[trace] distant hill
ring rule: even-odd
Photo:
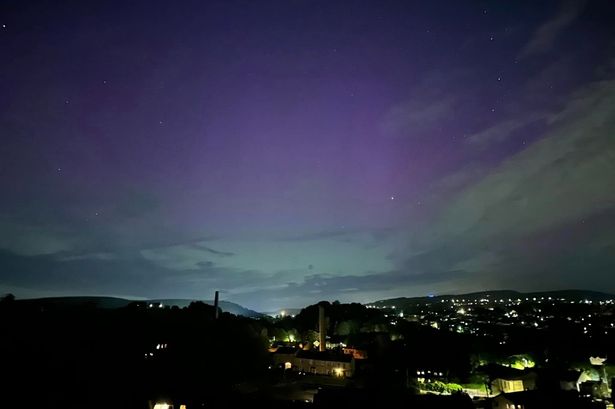
[[[275,311],[263,312],[262,314],[274,317],[277,316],[281,315],[288,316],[294,316],[300,313],[302,309],[300,308],[285,308],[287,309],[282,309]]]
[[[89,296],[75,296],[73,297],[54,297],[16,300],[17,302],[30,304],[34,304],[49,308],[68,308],[77,307],[111,309],[121,308],[126,306],[133,302],[137,301],[145,303],[150,303],[161,304],[170,306],[187,307],[192,301],[201,301],[212,306],[214,301],[210,300],[173,299],[133,300],[115,297]],[[264,315],[232,302],[222,300],[219,303],[221,311],[252,318],[259,318]]]
[[[136,300],[129,300],[115,297],[83,296],[72,296],[70,297],[50,297],[30,299],[16,299],[16,302],[24,304],[33,305],[49,308],[62,308],[85,307],[108,309],[122,308]]]
[[[246,308],[238,304],[229,301],[219,300],[219,305],[222,311],[234,314],[252,318],[259,318],[264,316],[264,314]],[[154,300],[149,300],[146,302],[160,303],[171,306],[175,305],[181,308],[186,307],[193,301],[201,301],[207,304],[211,305],[215,304],[213,300],[203,300],[181,299],[158,299]]]
[[[410,304],[436,302],[441,302],[442,300],[457,299],[475,300],[484,298],[497,299],[538,298],[542,297],[563,298],[570,300],[581,300],[602,301],[611,299],[615,299],[615,295],[601,292],[585,290],[559,290],[553,291],[531,292],[526,293],[512,290],[497,290],[493,291],[486,291],[463,294],[455,294],[419,297],[403,297],[381,300],[365,304],[380,306],[389,306],[394,305],[398,307],[402,307],[406,304]]]

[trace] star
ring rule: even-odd
[[[395,200],[395,196],[391,196],[390,199],[391,200]]]

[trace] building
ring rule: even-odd
[[[335,351],[328,351],[322,352],[314,350],[305,350],[288,347],[281,347],[272,353],[272,360],[275,367],[293,371],[319,375],[325,375],[348,378],[354,376],[355,368],[355,361],[353,355],[339,353]]]
[[[499,377],[492,380],[491,385],[492,391],[495,393],[509,393],[526,391],[535,389],[536,387],[535,374],[520,374],[515,376]]]
[[[484,368],[490,379],[490,385],[491,393],[495,394],[502,393],[509,393],[526,391],[536,389],[536,384],[537,374],[535,370],[521,370],[495,365],[491,365]]]
[[[355,371],[355,355],[360,356],[356,359],[365,359],[367,355],[365,351],[352,348],[348,348],[348,353],[337,350],[326,350],[326,319],[324,305],[319,305],[319,314],[318,318],[319,334],[320,341],[319,346],[319,350],[306,349],[287,347],[279,347],[275,349],[270,349],[273,363],[276,367],[307,374],[324,375],[346,378],[353,376]]]
[[[319,352],[321,351],[305,351],[301,350],[296,353],[293,367],[296,371],[322,375],[327,375],[341,377],[353,377],[355,366],[354,363],[354,357],[351,355],[342,354],[331,351]]]
[[[295,354],[297,353],[298,349],[291,347],[279,347],[272,353],[272,358],[273,364],[277,367],[284,367],[284,369],[290,369],[292,366],[295,359]]]

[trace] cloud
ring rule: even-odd
[[[467,137],[467,142],[478,146],[485,146],[494,143],[499,143],[504,141],[512,135],[516,133],[522,132],[528,127],[535,123],[540,122],[546,119],[547,115],[546,113],[531,113],[511,119],[499,122],[494,125]]]
[[[389,111],[386,115],[380,128],[385,134],[405,136],[423,132],[447,117],[450,113],[454,106],[455,100],[451,95],[446,97],[436,98],[430,101],[426,99],[413,99],[393,107]]]
[[[300,234],[298,235],[286,236],[279,238],[279,240],[286,241],[308,241],[324,239],[341,239],[341,240],[358,232],[356,229],[340,229],[338,230],[330,230],[315,232]]]
[[[327,230],[279,237],[272,240],[289,241],[310,241],[327,240],[344,242],[348,243],[352,242],[364,245],[366,248],[371,247],[376,243],[382,240],[386,240],[397,233],[396,229],[392,228],[348,228],[350,229]]]
[[[230,257],[235,255],[235,253],[227,251],[221,251],[213,249],[209,247],[205,246],[201,243],[196,243],[192,246],[198,249],[202,250],[217,256]]]
[[[587,5],[588,0],[569,0],[564,2],[556,14],[550,19],[539,26],[528,42],[519,53],[518,58],[525,58],[534,55],[543,53],[549,50],[561,32],[573,23],[582,13]]]
[[[11,220],[7,217],[0,217],[0,249],[6,249],[22,255],[37,255],[52,254],[69,251],[74,248],[76,242],[74,238],[71,238],[66,229],[59,226],[39,225]]]
[[[159,209],[160,205],[160,199],[156,197],[152,194],[141,190],[142,191],[133,191],[125,192],[120,198],[116,200],[110,211],[116,219],[122,220],[127,219],[138,218]]]
[[[64,256],[60,255],[57,258],[57,260],[62,261],[86,260],[90,259],[105,260],[114,260],[118,258],[117,254],[111,253],[100,252],[98,253],[92,253],[73,255],[68,254]]]
[[[458,286],[459,280],[466,278],[467,273],[463,271],[448,271],[411,274],[405,271],[394,270],[386,272],[376,272],[361,276],[352,275],[330,276],[317,274],[304,277],[304,279],[296,282],[290,282],[284,285],[269,289],[261,289],[236,295],[238,302],[249,305],[262,304],[262,310],[270,310],[282,307],[302,307],[309,303],[314,303],[316,299],[328,300],[337,299],[344,302],[364,302],[382,298],[424,294],[436,287],[443,289],[462,288]]]
[[[268,284],[267,277],[259,271],[222,268],[209,263],[200,263],[194,268],[180,270],[176,268],[170,269],[159,263],[149,260],[134,252],[126,252],[122,255],[63,258],[52,255],[23,256],[6,250],[0,250],[0,263],[2,270],[0,289],[20,289],[17,297],[95,294],[103,295],[131,294],[135,297],[150,297],[154,298],[167,297],[171,294],[181,294],[182,297],[204,299],[209,298],[215,289],[226,290],[231,293],[236,290],[246,291],[256,288],[262,283]]]
[[[0,248],[24,255],[59,254],[66,257],[87,257],[92,254],[110,253],[145,247],[166,246],[178,241],[184,243],[189,240],[202,241],[208,239],[179,231],[164,222],[164,216],[159,213],[159,201],[156,196],[136,188],[127,189],[118,187],[112,192],[103,196],[97,191],[88,187],[79,192],[82,196],[76,195],[50,182],[39,188],[35,183],[24,183],[26,189],[40,189],[35,193],[28,193],[25,198],[13,198],[0,208]]]
[[[557,286],[582,287],[591,278],[593,286],[612,285],[604,273],[615,268],[615,258],[606,255],[615,242],[614,223],[603,217],[599,223],[595,221],[597,215],[610,214],[615,210],[615,190],[611,188],[615,181],[615,79],[608,79],[587,85],[572,95],[563,109],[544,118],[549,127],[543,138],[504,160],[497,168],[485,169],[482,177],[472,179],[451,197],[420,237],[422,242],[414,244],[425,251],[406,260],[407,271],[467,271],[472,280],[480,282],[480,288],[505,286],[536,285],[543,276],[543,285],[549,280],[552,288]],[[592,227],[582,242],[560,239],[575,233],[575,227],[581,224]],[[557,251],[532,252],[542,246],[545,240],[561,244]]]
[[[2,288],[13,288],[50,293],[131,294],[142,297],[164,297],[171,293],[183,297],[207,298],[213,289],[225,290],[231,300],[256,308],[301,306],[321,298],[355,301],[438,292],[458,292],[483,288],[580,287],[591,285],[613,291],[609,275],[615,267],[615,216],[615,190],[611,188],[615,181],[615,79],[611,78],[588,84],[566,98],[564,105],[547,113],[513,117],[474,136],[474,143],[487,145],[520,133],[538,119],[547,129],[540,139],[495,165],[465,166],[434,185],[432,219],[389,229],[361,229],[312,231],[258,238],[201,236],[167,230],[164,226],[150,226],[147,220],[135,219],[140,209],[147,210],[149,199],[123,213],[120,225],[97,224],[85,228],[80,224],[63,226],[57,222],[26,228],[22,219],[12,220],[8,235],[3,227],[0,258]]]
[[[341,274],[352,271],[358,275],[367,274],[371,271],[383,271],[393,268],[393,263],[388,257],[398,243],[394,234],[381,235],[380,231],[359,230],[340,235],[327,232],[292,236],[292,240],[283,240],[278,237],[245,238],[220,238],[201,243],[180,244],[166,247],[144,249],[139,252],[146,259],[170,269],[184,270],[197,269],[204,263],[212,262],[214,266],[235,270],[256,270],[268,275],[284,272],[298,279],[310,271],[334,274]]]
[[[261,308],[301,306],[318,298],[351,301],[442,292],[456,293],[484,288],[543,288],[583,287],[591,276],[593,286],[610,285],[606,272],[615,268],[615,257],[609,256],[609,249],[613,249],[613,223],[597,217],[615,209],[615,190],[608,188],[615,183],[615,79],[607,79],[589,84],[568,96],[564,106],[549,113],[536,113],[497,125],[476,136],[475,143],[487,144],[507,138],[537,121],[543,122],[547,130],[541,138],[490,168],[465,167],[434,187],[439,209],[432,220],[408,227],[405,233],[396,228],[380,236],[370,231],[326,231],[276,239],[246,241],[225,239],[208,241],[207,246],[216,250],[235,253],[233,257],[220,257],[207,266],[239,271],[253,270],[261,273],[261,279],[237,289],[231,295],[236,301]],[[588,230],[581,241],[569,240],[563,243],[559,238],[571,233],[584,219]],[[203,261],[212,260],[212,254],[202,253]],[[552,248],[544,249],[544,242],[554,243]],[[276,272],[285,271],[284,275],[272,276]]]
[[[510,157],[488,175],[461,193],[442,216],[440,226],[450,234],[458,234],[472,232],[484,237],[497,233],[532,231],[559,223],[613,206],[615,198],[615,191],[607,188],[612,184],[615,173],[615,141],[612,136],[615,131],[615,80],[608,80],[593,84],[576,93],[564,109],[548,117],[547,122],[551,125],[548,134],[524,150]]]
[[[0,249],[0,265],[2,265],[2,277],[0,285],[25,288],[25,292],[16,296],[31,296],[40,291],[48,293],[57,292],[56,294],[101,294],[134,293],[147,294],[155,291],[165,277],[164,270],[150,264],[137,257],[124,257],[120,259],[108,259],[86,258],[63,260],[51,255],[24,256]]]

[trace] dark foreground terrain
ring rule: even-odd
[[[221,312],[216,320],[215,307],[196,301],[183,308],[139,301],[111,307],[92,302],[25,301],[6,296],[0,303],[0,358],[3,370],[3,401],[6,407],[111,408],[164,408],[162,403],[185,409],[205,407],[323,407],[355,406],[423,408],[489,408],[515,403],[526,409],[537,407],[605,407],[610,403],[613,371],[607,358],[615,356],[615,344],[612,331],[614,306],[608,300],[577,302],[518,301],[440,300],[429,305],[405,300],[404,306],[321,303],[325,312],[326,352],[318,352],[319,328],[319,305],[308,306],[295,316],[250,318]],[[350,369],[341,371],[337,362],[345,361]],[[525,323],[533,313],[539,325]]]

